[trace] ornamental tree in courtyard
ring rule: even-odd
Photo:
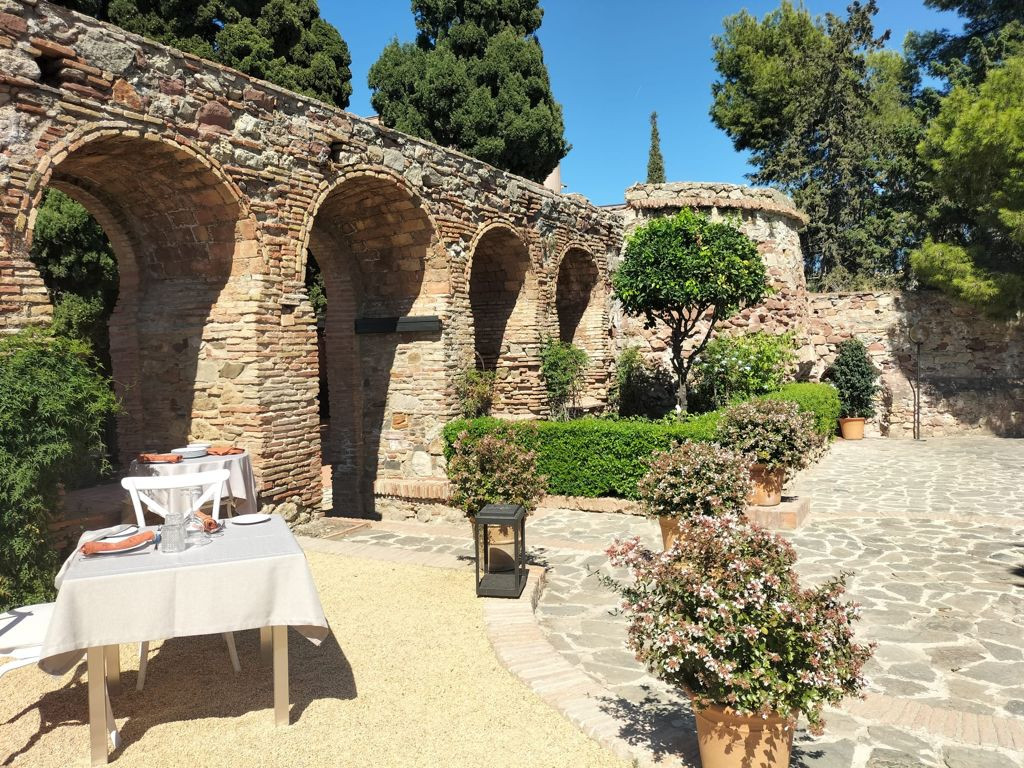
[[[672,366],[677,385],[677,406],[683,412],[687,409],[688,379],[693,364],[707,344],[718,322],[735,314],[742,308],[760,302],[770,291],[764,266],[755,243],[730,222],[712,220],[689,209],[684,209],[675,216],[655,219],[638,229],[628,238],[623,261],[611,278],[615,294],[627,315],[644,317],[647,329],[663,324],[669,329]]]

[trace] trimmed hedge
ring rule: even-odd
[[[595,498],[607,496],[636,499],[638,482],[647,471],[652,453],[665,450],[684,440],[713,442],[720,411],[712,411],[677,423],[589,418],[561,422],[541,421],[507,421],[490,417],[456,420],[446,425],[444,432],[446,458],[450,458],[453,442],[465,430],[472,441],[490,433],[511,436],[517,444],[536,452],[538,472],[548,478],[547,491],[552,494]],[[819,384],[792,384],[766,397],[796,401],[801,409],[814,412],[819,431],[831,435],[835,430],[838,408],[838,398],[832,386]],[[823,432],[826,420],[830,426]]]

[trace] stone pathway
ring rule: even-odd
[[[790,492],[812,494],[812,517],[802,529],[785,534],[798,550],[800,574],[810,583],[850,570],[849,591],[864,607],[860,635],[879,644],[868,671],[871,683],[867,700],[851,700],[828,714],[826,734],[818,739],[798,731],[793,766],[815,768],[1024,768],[1024,493],[1024,442],[982,438],[921,441],[872,440],[836,444],[828,456],[794,481]],[[529,521],[527,538],[534,561],[546,568],[546,582],[534,614],[546,640],[566,663],[583,672],[605,692],[596,705],[618,725],[617,738],[635,746],[638,754],[667,765],[693,765],[692,717],[685,699],[644,672],[624,646],[624,619],[613,614],[615,601],[594,574],[609,571],[603,549],[616,537],[639,535],[652,546],[661,546],[656,523],[627,515],[542,510]],[[390,551],[391,558],[410,551],[450,562],[471,562],[467,529],[439,524],[381,523],[348,535],[345,546]]]

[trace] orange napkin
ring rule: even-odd
[[[216,445],[210,447],[207,451],[208,454],[214,456],[221,456],[236,455],[244,453],[244,449],[239,447],[234,447],[227,445]]]
[[[83,544],[80,551],[85,555],[91,555],[100,552],[109,552],[122,550],[137,546],[144,542],[153,540],[155,537],[155,532],[148,530],[118,541],[93,541]]]
[[[179,455],[171,453],[143,453],[139,455],[138,460],[143,463],[151,463],[158,462],[175,463],[180,462],[182,457]]]
[[[207,533],[211,533],[217,531],[221,525],[213,517],[201,511],[196,511],[195,516],[202,522],[204,529]]]

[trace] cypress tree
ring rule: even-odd
[[[657,122],[657,111],[651,113],[650,118],[651,131],[649,156],[647,168],[647,184],[663,184],[666,180],[664,164],[663,158],[660,146],[660,137]]]

